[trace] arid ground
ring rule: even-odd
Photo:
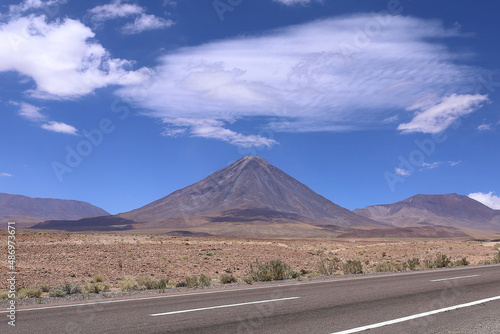
[[[204,274],[209,276],[216,285],[221,273],[231,273],[240,280],[246,276],[251,262],[279,259],[290,265],[292,269],[305,272],[305,276],[318,276],[318,263],[321,258],[337,258],[343,261],[350,260],[361,260],[365,272],[374,271],[378,262],[402,263],[411,258],[418,257],[422,263],[425,259],[435,259],[438,254],[446,254],[453,262],[466,257],[470,264],[479,264],[488,263],[498,251],[499,243],[489,242],[458,240],[425,239],[390,240],[256,240],[198,237],[179,237],[155,235],[113,234],[84,234],[29,232],[19,232],[16,237],[16,251],[17,287],[38,287],[42,285],[53,289],[66,282],[73,284],[84,285],[92,283],[96,275],[101,275],[112,289],[116,289],[120,281],[126,278],[136,278],[140,276],[153,276],[156,280],[168,278],[174,281],[182,280],[187,276]],[[7,290],[7,270],[1,270],[0,290]],[[7,235],[5,231],[0,235],[2,252],[7,257]]]

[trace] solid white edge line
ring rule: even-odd
[[[191,312],[207,310],[232,307],[256,304],[274,302],[287,300],[291,300],[301,298],[299,297],[288,297],[286,298],[274,299],[270,300],[266,300],[250,302],[241,303],[224,305],[208,307],[193,309],[174,311],[162,313],[152,314],[149,315],[151,316],[158,316],[175,314]]]
[[[432,282],[444,281],[448,280],[452,280],[464,278],[477,277],[481,275],[471,275],[469,276],[464,276],[458,277],[446,278],[442,279],[430,280]]]
[[[304,282],[297,282],[256,287],[210,291],[186,293],[183,294],[167,295],[148,297],[130,298],[126,299],[102,301],[74,304],[70,304],[22,309],[16,309],[16,312],[25,311],[32,311],[49,309],[96,305],[97,304],[104,304],[155,299],[170,298],[188,296],[193,296],[205,294],[210,294],[261,289],[285,287],[290,286],[295,286],[315,284],[324,284],[358,280],[380,278],[398,276],[403,276],[436,273],[431,270],[426,270],[424,271],[415,271],[403,273],[395,273],[360,277],[327,279],[322,281]],[[446,268],[450,271],[470,270],[471,269],[485,269],[500,266],[500,264],[493,264],[495,265],[481,266],[471,266],[460,268]],[[8,313],[11,311],[0,311],[0,314],[4,313]]]
[[[387,321],[370,325],[332,333],[330,334],[347,334],[359,332],[380,327],[407,321],[423,317],[445,312],[459,309],[472,306],[477,305],[496,300],[500,300],[500,296],[484,299],[468,303],[458,305],[444,308],[432,311],[422,313],[400,318]]]

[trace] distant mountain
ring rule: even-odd
[[[0,193],[0,228],[5,228],[7,221],[15,221],[17,226],[29,226],[39,222],[51,219],[55,219],[59,220],[64,219],[72,220],[87,217],[91,217],[109,215],[109,213],[102,209],[85,202],[72,200],[53,199],[45,198],[35,198],[19,195]]]
[[[176,191],[165,197],[140,208],[116,216],[132,223],[133,228],[167,230],[174,234],[186,234],[195,233],[249,237],[273,237],[280,236],[307,237],[335,236],[342,232],[347,232],[355,228],[386,228],[386,225],[357,215],[319,195],[306,186],[260,157],[247,156],[214,173],[197,183]],[[108,217],[83,220],[79,222],[61,222],[60,227],[70,225],[83,227],[107,225],[111,229],[112,225],[107,222]],[[43,228],[44,224],[38,224],[35,228]],[[50,222],[53,228],[57,222]],[[119,228],[125,227],[121,223]]]
[[[451,193],[453,194],[433,195],[424,195],[420,194],[392,204],[376,205],[354,210],[356,214],[381,222],[393,225],[397,227],[436,226],[445,226],[457,228],[467,231],[477,230],[486,231],[500,231],[500,210],[494,210],[467,196]]]

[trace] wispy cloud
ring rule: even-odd
[[[123,33],[128,34],[137,34],[147,30],[153,30],[167,28],[173,25],[175,23],[171,20],[167,20],[153,15],[143,14],[138,17],[131,23],[126,24],[123,28]]]
[[[470,195],[467,196],[478,201],[491,208],[496,210],[500,210],[500,197],[493,194],[495,193],[491,191],[488,193],[484,193],[480,192],[468,194]]]
[[[399,116],[397,115],[393,115],[395,116],[392,116],[382,120],[382,122],[387,123],[394,123],[398,121],[399,120]]]
[[[41,0],[25,0],[20,3],[15,5],[9,5],[9,15],[18,15],[22,13],[34,10],[45,9],[55,6],[67,3],[68,0],[49,0],[45,1]]]
[[[11,104],[19,107],[19,115],[33,122],[38,122],[43,121],[47,119],[47,117],[40,112],[41,108],[38,107],[28,103],[11,101]]]
[[[273,0],[273,1],[281,3],[285,5],[291,6],[294,5],[304,5],[308,4],[312,2],[321,2],[324,0]]]
[[[163,135],[172,136],[176,136],[185,132],[189,132],[191,136],[222,140],[231,144],[243,147],[257,147],[261,146],[270,147],[278,143],[275,140],[255,135],[244,135],[224,128],[224,122],[216,120],[206,119],[184,119],[180,118],[174,119],[170,119],[164,118],[163,122],[169,125]]]
[[[100,22],[113,19],[139,15],[144,12],[144,8],[136,4],[123,3],[119,0],[117,0],[108,4],[97,6],[89,10],[92,20]]]
[[[0,177],[13,177],[13,175],[9,173],[3,172],[1,172],[0,175]]]
[[[79,21],[67,18],[61,21],[47,22],[46,16],[31,16],[13,18],[4,24],[0,24],[0,68],[0,72],[7,71],[16,71],[33,79],[36,84],[36,89],[27,91],[33,97],[48,99],[74,99],[90,93],[97,89],[111,85],[139,84],[149,76],[149,70],[145,68],[134,71],[128,70],[133,66],[133,62],[121,59],[112,58],[107,50],[101,45],[92,40],[95,35],[91,30]]]
[[[88,11],[93,22],[100,26],[104,21],[116,19],[120,18],[135,17],[134,21],[128,23],[122,27],[121,31],[125,34],[137,34],[149,30],[163,29],[172,26],[175,22],[154,15],[145,13],[146,9],[136,4],[123,3],[121,0],[116,0],[108,4],[97,6]],[[173,5],[171,2],[167,4]]]
[[[119,95],[144,110],[145,114],[163,119],[217,120],[224,122],[226,129],[235,120],[244,121],[258,118],[262,127],[281,132],[349,131],[392,126],[386,121],[392,117],[407,118],[408,109],[429,100],[435,103],[419,110],[424,114],[401,126],[401,130],[407,132],[437,131],[447,127],[458,115],[478,109],[480,102],[488,100],[485,96],[467,95],[470,79],[480,70],[460,63],[461,55],[448,51],[444,43],[449,36],[461,36],[457,30],[444,28],[439,22],[401,16],[359,14],[350,17],[332,18],[275,30],[255,36],[247,36],[206,43],[202,45],[178,49],[163,56],[147,86],[128,86],[118,91]],[[366,35],[360,33],[368,23],[379,26],[380,32]],[[357,43],[360,39],[365,39],[363,44]]]
[[[488,97],[485,95],[474,94],[476,95],[464,94],[453,94],[443,98],[438,102],[429,106],[419,108],[414,117],[409,123],[399,124],[398,129],[405,133],[415,133],[413,132],[430,133],[435,134],[444,130],[460,117],[471,113],[480,108],[485,102],[489,101]],[[414,109],[411,106],[409,110]]]
[[[19,107],[19,115],[25,118],[34,123],[40,127],[46,130],[61,133],[75,135],[77,134],[77,129],[70,125],[60,122],[48,121],[48,117],[40,112],[41,108],[25,102],[19,102],[11,101],[10,104],[14,105]]]
[[[49,131],[60,133],[73,135],[77,135],[77,129],[74,127],[70,125],[60,122],[51,121],[49,122],[41,125],[41,129],[42,128]]]
[[[405,169],[399,168],[395,168],[394,172],[398,175],[403,176],[408,176],[412,173],[411,172]]]
[[[477,127],[477,130],[482,131],[491,131],[492,129],[492,128],[491,124],[482,124]]]
[[[455,166],[461,163],[463,161],[449,161],[450,166]]]
[[[443,163],[441,162],[437,162],[429,163],[423,162],[420,166],[420,171],[428,169],[432,169],[436,168]]]

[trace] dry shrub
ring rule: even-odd
[[[29,287],[25,288],[22,288],[18,291],[17,296],[19,299],[28,298],[37,298],[41,297],[42,293],[42,291],[40,288],[34,287]]]
[[[362,274],[363,272],[363,267],[361,262],[357,260],[347,260],[346,262],[341,264],[342,271],[346,274]]]
[[[289,265],[283,262],[279,259],[263,263],[260,263],[257,259],[255,263],[250,263],[249,277],[254,281],[262,281],[281,280],[299,277],[299,273],[291,269]]]
[[[336,257],[332,259],[331,260],[327,258],[320,258],[320,259],[317,265],[318,272],[322,275],[326,276],[330,276],[334,274],[339,268],[340,270],[339,265],[340,260]]]
[[[235,277],[231,274],[224,273],[220,275],[219,280],[221,284],[223,284],[234,283],[238,281],[236,277]]]

